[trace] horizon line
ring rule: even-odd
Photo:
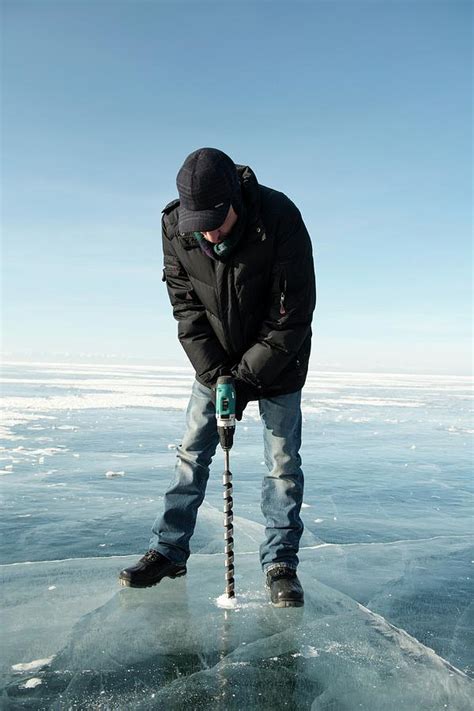
[[[0,355],[0,365],[11,366],[11,365],[40,366],[75,366],[82,367],[86,366],[102,368],[106,368],[111,366],[120,367],[126,367],[137,370],[146,369],[189,372],[190,376],[195,373],[191,365],[177,365],[152,362],[137,364],[132,364],[129,362],[102,362],[92,363],[85,361],[69,361],[65,360],[61,361],[31,360],[4,360]],[[395,371],[367,370],[349,370],[337,369],[339,366],[332,366],[333,369],[317,370],[313,368],[308,369],[308,375],[322,375],[327,374],[350,375],[356,374],[371,375],[400,376],[451,378],[463,378],[474,379],[474,373],[459,374],[434,372]],[[128,360],[141,360],[137,357],[132,357]],[[326,369],[329,364],[324,364]]]

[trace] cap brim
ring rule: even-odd
[[[219,207],[210,210],[196,211],[189,210],[180,205],[179,210],[178,227],[181,232],[206,231],[212,231],[217,229],[225,222],[230,206],[230,201]]]

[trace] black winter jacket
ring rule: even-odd
[[[316,301],[315,279],[311,241],[299,211],[290,199],[282,193],[258,183],[250,167],[237,165],[247,216],[246,229],[235,250],[225,262],[213,259],[204,253],[192,233],[181,233],[178,229],[179,200],[172,201],[163,209],[162,226],[164,265],[163,276],[178,325],[178,337],[194,368],[197,380],[208,387],[214,385],[218,377],[229,372],[252,387],[255,399],[294,392],[302,388],[306,378],[311,346],[311,323]]]

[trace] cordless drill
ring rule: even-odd
[[[225,464],[225,470],[223,474],[224,497],[224,525],[225,578],[226,584],[224,597],[226,604],[231,600],[235,600],[234,564],[233,513],[233,498],[232,475],[229,461],[235,430],[236,394],[233,378],[229,376],[222,376],[217,379],[216,392],[216,409],[217,427],[221,446],[224,452]]]
[[[217,427],[221,446],[225,453],[231,449],[233,443],[235,428],[236,398],[236,393],[232,376],[222,376],[217,379],[216,394],[216,409]]]

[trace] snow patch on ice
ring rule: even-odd
[[[5,426],[0,426],[0,438],[3,440],[22,440],[27,439],[24,437],[19,435],[15,435]]]
[[[451,434],[467,434],[469,435],[474,434],[474,429],[469,428],[465,428],[452,425],[448,427],[445,430]]]
[[[316,657],[319,656],[319,652],[315,647],[311,646],[308,645],[304,650],[303,656],[306,658]]]
[[[23,663],[19,663],[12,666],[12,670],[20,672],[25,671],[30,671],[38,669],[46,665],[50,664],[54,657],[55,656],[50,657],[37,659],[30,662]]]
[[[32,678],[21,684],[20,683],[19,688],[23,688],[27,689],[34,688],[42,684],[42,680],[39,678]]]
[[[187,397],[166,397],[159,394],[153,395],[148,387],[142,392],[138,393],[134,391],[130,392],[121,385],[119,392],[99,393],[80,393],[76,395],[58,395],[47,397],[21,397],[15,396],[4,398],[3,403],[3,409],[10,410],[24,408],[25,411],[46,412],[62,410],[111,409],[134,407],[154,408],[180,410],[185,410],[188,404],[189,396],[188,389],[181,394]],[[12,439],[18,437],[11,435]]]

